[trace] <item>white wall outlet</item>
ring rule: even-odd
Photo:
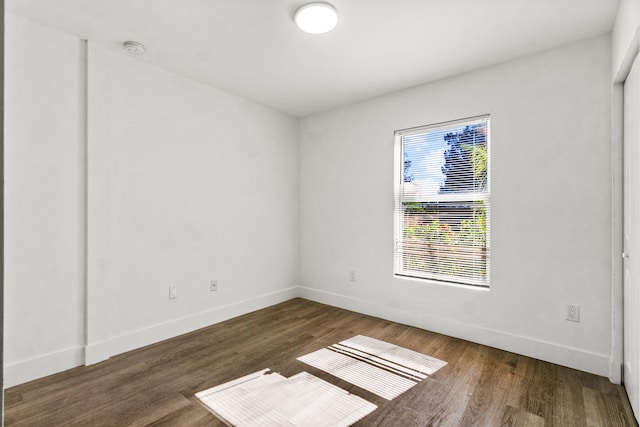
[[[350,270],[349,273],[349,278],[350,282],[356,282],[356,272],[354,270]]]
[[[177,290],[176,286],[172,285],[170,285],[169,288],[169,299],[173,299],[177,298]]]
[[[580,320],[580,307],[575,305],[568,305],[567,308],[567,316],[566,320],[575,322],[579,322]]]
[[[218,289],[218,285],[217,280],[213,279],[210,282],[210,291],[213,292],[217,291]]]

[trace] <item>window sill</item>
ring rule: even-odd
[[[478,291],[490,291],[490,285],[477,285],[457,283],[451,282],[443,281],[432,279],[419,278],[396,274],[394,274],[394,278],[396,279],[408,281],[435,285],[452,287]]]

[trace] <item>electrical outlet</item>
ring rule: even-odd
[[[575,322],[579,322],[580,320],[580,307],[575,305],[568,305],[567,308],[567,316],[566,320]]]
[[[354,270],[350,270],[349,273],[349,278],[350,282],[356,282],[356,272]]]
[[[210,283],[210,291],[213,292],[217,291],[218,289],[218,287],[217,280],[211,280]]]
[[[176,286],[172,285],[170,286],[169,287],[169,299],[173,299],[177,298],[177,290]]]

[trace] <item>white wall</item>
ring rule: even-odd
[[[5,275],[4,338],[5,384],[9,385],[80,364],[84,332],[83,239],[83,189],[81,107],[81,43],[78,39],[6,14],[5,115]]]
[[[262,304],[266,305],[293,297],[297,283],[297,120],[280,113],[146,64],[134,58],[89,44],[89,238],[89,278],[96,284],[107,283],[109,292],[103,295],[110,312],[89,320],[102,323],[108,318],[108,336],[112,354],[193,329],[192,322],[202,327],[220,319],[216,309],[274,294],[281,295]],[[168,300],[168,285],[177,285],[178,299]],[[210,279],[217,279],[219,291],[212,293],[209,289]],[[182,319],[173,326],[164,324],[171,319]],[[251,311],[246,307],[236,313]]]
[[[301,295],[312,299],[398,321],[599,374],[608,375],[611,331],[611,247],[610,38],[602,37],[313,116],[301,122],[300,163]],[[491,217],[491,289],[485,291],[393,278],[393,134],[395,130],[484,114],[491,113],[492,212]],[[581,305],[581,323],[566,322],[566,304]],[[349,283],[349,270],[356,270],[357,283]]]
[[[612,32],[612,75],[616,81],[623,81],[626,77],[632,62],[639,49],[640,17],[640,0],[621,0]]]
[[[297,152],[298,122],[294,118],[145,64],[140,60],[88,43],[88,98],[83,98],[83,41],[10,15],[7,20],[6,165],[5,387],[85,363],[92,363],[125,351],[294,297],[297,283]],[[178,299],[168,300],[168,285],[177,285]],[[87,241],[88,282],[84,283],[84,247]],[[209,292],[209,279],[218,279],[218,292]],[[85,143],[83,117],[88,117],[88,138]]]

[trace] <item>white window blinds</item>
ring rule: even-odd
[[[483,116],[470,119],[399,131],[395,135],[396,184],[395,189],[395,275],[480,286],[489,286],[490,232],[489,116]]]

